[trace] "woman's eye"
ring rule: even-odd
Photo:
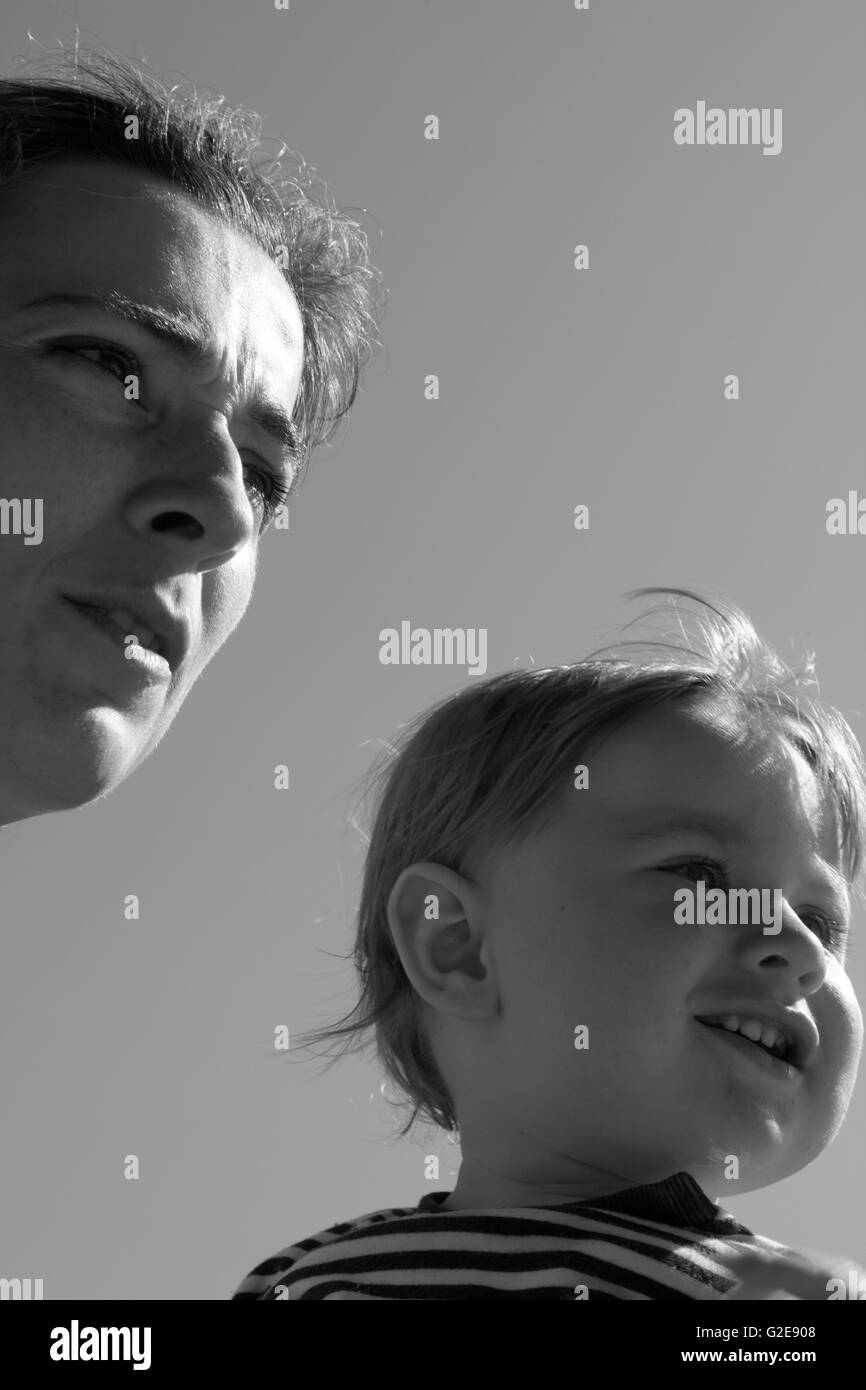
[[[262,467],[248,467],[246,471],[253,476],[252,489],[258,499],[257,504],[262,512],[261,528],[263,531],[273,518],[281,505],[286,502],[290,491],[290,486],[281,475],[276,474],[268,466]]]
[[[86,341],[66,341],[52,345],[52,352],[79,357],[104,371],[108,371],[123,382],[128,375],[139,375],[139,363],[133,354],[117,344],[88,340]],[[99,366],[98,362],[83,356],[86,352],[118,364],[122,370],[118,372]]]

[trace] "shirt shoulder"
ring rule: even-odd
[[[232,1300],[255,1300],[284,1298],[288,1295],[282,1291],[282,1282],[292,1272],[298,1261],[327,1246],[357,1234],[364,1234],[372,1228],[378,1228],[391,1221],[405,1219],[418,1211],[413,1207],[396,1207],[376,1210],[350,1220],[337,1223],[279,1251],[253,1268],[240,1283],[232,1295]]]
[[[574,1207],[449,1210],[441,1206],[449,1193],[427,1195],[417,1206],[381,1209],[332,1226],[278,1252],[251,1271],[236,1289],[233,1299],[280,1300],[556,1299],[574,1301],[686,1299],[723,1299],[736,1281],[728,1265],[735,1250],[750,1245],[782,1252],[785,1248],[742,1227],[730,1214],[708,1208],[699,1227],[644,1216],[599,1205]]]

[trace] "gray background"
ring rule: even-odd
[[[350,823],[359,783],[382,739],[434,700],[474,678],[455,668],[389,668],[378,664],[378,629],[400,624],[489,628],[489,672],[574,660],[637,612],[618,596],[642,584],[682,585],[737,601],[786,657],[814,645],[822,691],[864,736],[863,537],[827,537],[825,502],[862,484],[864,325],[864,9],[860,4],[738,0],[602,4],[445,0],[294,0],[287,14],[264,3],[6,3],[0,24],[4,71],[33,36],[48,48],[73,31],[251,107],[322,173],[341,205],[368,209],[374,254],[391,292],[382,352],[338,441],[316,455],[285,532],[268,535],[252,610],[191,696],[156,755],[103,804],[11,827],[1,837],[5,938],[0,1000],[3,1261],[7,1275],[44,1277],[46,1297],[225,1299],[253,1263],[331,1223],[452,1186],[457,1154],[441,1134],[398,1141],[376,1064],[351,1059],[328,1072],[271,1053],[274,1024],[298,1031],[341,1015],[353,1000],[349,950],[364,842]],[[780,1241],[866,1257],[866,1211],[860,1198],[866,1107],[862,1080],[841,1137],[796,1178],[727,1204],[743,1220]],[[783,148],[775,158],[755,148],[676,148],[672,112],[702,99],[721,106],[783,107]],[[858,912],[850,970],[864,996],[863,920]],[[740,373],[741,402],[722,400],[722,377]],[[273,791],[273,766],[290,765],[292,791]],[[573,531],[573,506],[590,504],[591,531]],[[592,269],[575,273],[572,247],[588,242]],[[124,921],[123,897],[141,895],[141,922]],[[424,401],[423,377],[440,374],[442,400]],[[441,1154],[440,1180],[424,1181],[424,1154]],[[141,1181],[122,1178],[126,1153],[141,1157]],[[442,122],[438,144],[422,138],[429,112]]]

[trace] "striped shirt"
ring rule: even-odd
[[[784,1246],[753,1233],[712,1202],[688,1173],[678,1173],[659,1183],[635,1187],[606,1196],[558,1205],[443,1211],[449,1192],[428,1193],[416,1207],[383,1209],[335,1225],[285,1249],[255,1267],[233,1293],[232,1300],[323,1299],[464,1299],[715,1300],[723,1298],[737,1280],[726,1269],[726,1255],[746,1246],[790,1254]]]

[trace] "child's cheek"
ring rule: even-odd
[[[862,1049],[864,1033],[863,1014],[851,980],[841,963],[834,961],[830,967],[823,987],[814,1000],[814,1012],[819,1032],[825,1019],[828,1032],[840,1039],[846,1055],[853,1060],[858,1059]],[[822,998],[826,993],[826,1002]]]

